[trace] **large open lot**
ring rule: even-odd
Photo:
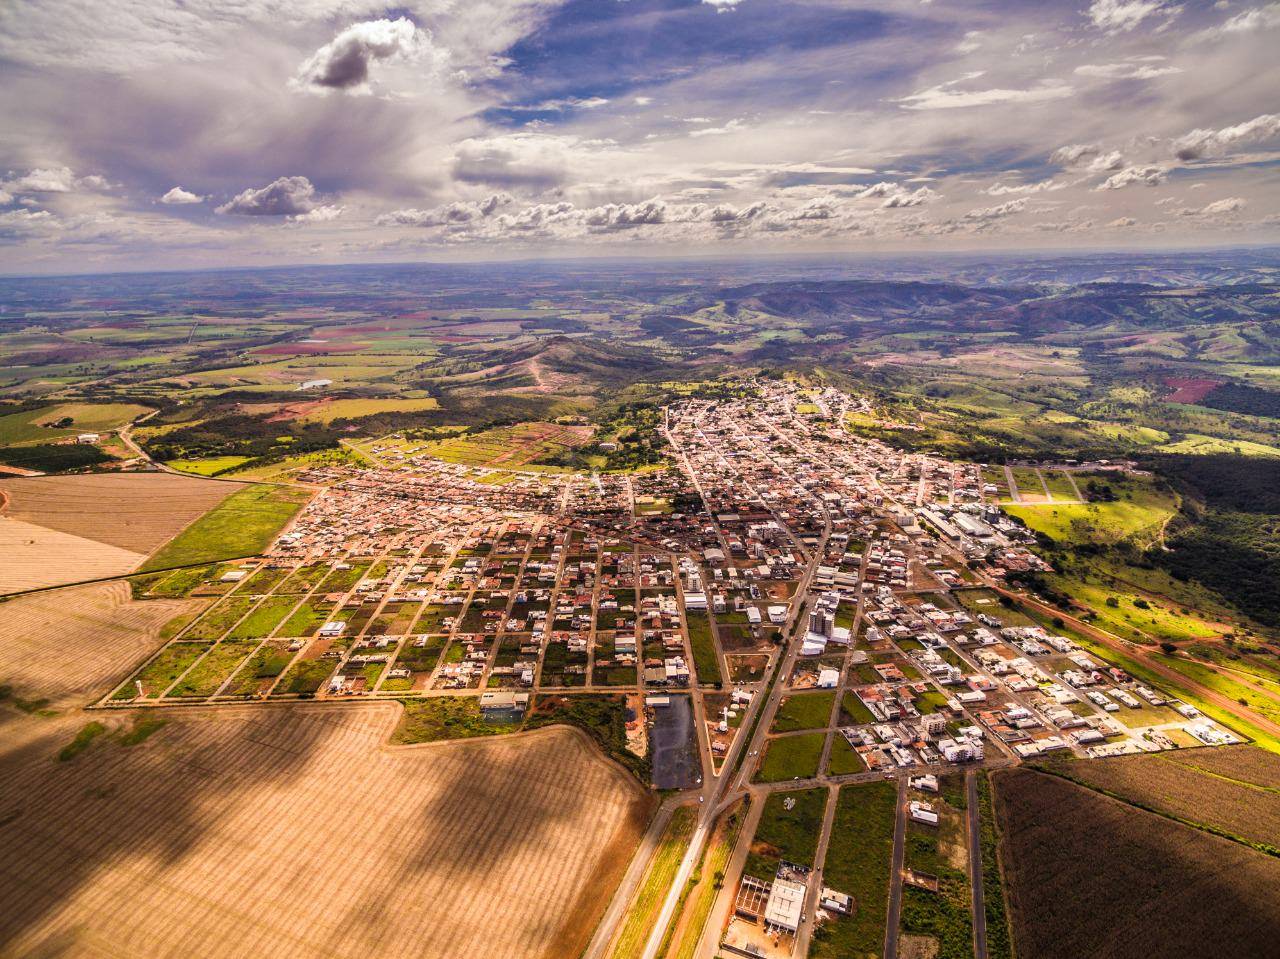
[[[243,486],[165,474],[110,474],[12,478],[0,481],[3,514],[0,518],[0,549],[6,560],[0,567],[0,591],[15,591],[125,574],[138,566],[151,552]]]
[[[9,737],[0,762],[0,899],[0,950],[6,954],[172,956],[198,948],[201,955],[554,957],[579,954],[631,853],[648,807],[630,775],[602,758],[583,734],[562,727],[480,741],[400,747],[385,746],[399,707],[379,706],[239,708],[181,715],[133,746],[114,729],[101,733],[79,756],[56,760],[83,717],[49,720],[6,714]],[[103,722],[127,727],[128,717],[114,715]]]
[[[1018,954],[1043,959],[1062,957],[1145,957],[1168,954],[1193,959],[1226,955],[1271,955],[1280,932],[1280,902],[1273,893],[1280,878],[1280,860],[1187,825],[1173,822],[1057,777],[1018,768],[995,775],[996,808],[1005,847],[1005,868]]]
[[[120,680],[130,667],[145,658],[161,644],[160,632],[165,623],[186,611],[199,608],[199,600],[132,600],[129,583],[117,581],[30,594],[12,599],[0,606],[0,683],[10,684],[15,692],[29,698],[58,700],[72,696],[85,703]]]

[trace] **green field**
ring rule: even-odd
[[[712,633],[712,628],[707,614],[699,610],[686,611],[687,625],[698,683],[720,686],[722,681],[720,665]]]
[[[250,461],[252,457],[240,456],[221,456],[190,460],[170,460],[165,465],[173,469],[186,473],[203,476],[212,476],[216,474],[236,467]]]
[[[0,416],[0,446],[56,440],[87,432],[106,432],[120,428],[149,411],[147,407],[128,403],[63,403]],[[65,425],[53,426],[67,419],[71,422]]]
[[[778,709],[772,729],[775,733],[814,729],[826,729],[829,725],[835,698],[835,692],[800,693],[791,695],[784,699]]]
[[[697,817],[697,810],[689,805],[676,808],[662,836],[650,862],[643,881],[636,893],[616,938],[611,956],[615,959],[628,959],[641,953],[654,926],[693,832]]]
[[[212,510],[188,527],[153,556],[141,569],[145,570],[212,562],[223,559],[260,554],[310,498],[311,493],[303,490],[269,486],[252,486],[233,493]]]
[[[329,402],[320,407],[297,418],[297,422],[329,424],[337,419],[352,419],[386,413],[411,413],[439,409],[439,402],[432,398],[415,399],[379,398],[370,399],[340,399]]]
[[[823,923],[814,934],[809,954],[817,959],[872,959],[880,956],[884,940],[896,803],[896,788],[886,781],[867,785],[842,787],[839,792],[831,838],[823,870],[823,882],[834,889],[853,896],[857,906],[855,914]]]
[[[817,842],[828,796],[827,788],[818,788],[789,792],[773,792],[768,795],[744,869],[744,874],[768,881],[773,878],[780,860],[806,866],[814,865]],[[786,808],[788,799],[794,800],[791,810]]]
[[[1112,480],[1108,482],[1118,497],[1115,501],[1025,507],[1016,505],[1005,505],[1005,511],[1022,520],[1030,528],[1062,543],[1112,543],[1131,538],[1147,540],[1155,537],[1178,509],[1178,499],[1175,493],[1156,490],[1146,483],[1136,482],[1121,485]],[[1079,476],[1078,481],[1084,493],[1086,479]]]
[[[803,733],[773,739],[768,742],[757,779],[762,782],[776,782],[811,777],[817,774],[826,733]]]

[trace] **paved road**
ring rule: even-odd
[[[907,794],[907,780],[905,776],[899,778],[893,850],[891,867],[889,896],[883,959],[896,959],[901,908],[905,843]]]
[[[828,795],[823,823],[820,832],[814,858],[814,870],[809,880],[802,913],[803,919],[797,933],[793,955],[802,958],[807,956],[813,925],[812,919],[816,914],[820,895],[823,884],[822,872],[833,827],[839,791],[839,787],[831,784],[828,788]],[[759,803],[763,808],[763,800]]]
[[[977,784],[977,773],[971,769],[966,775],[968,826],[968,852],[972,897],[974,948],[975,959],[987,959],[987,951],[981,844],[980,819]]]

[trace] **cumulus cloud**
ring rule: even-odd
[[[333,40],[318,49],[301,66],[293,81],[296,88],[319,92],[342,91],[355,94],[370,92],[370,67],[374,62],[417,59],[430,49],[430,35],[402,16],[396,20],[382,19],[357,23],[338,34]]]
[[[658,197],[643,202],[634,204],[608,204],[585,211],[584,221],[591,229],[608,230],[627,229],[642,226],[660,224],[666,222],[667,204]]]
[[[1231,214],[1238,212],[1247,206],[1246,200],[1240,197],[1230,197],[1210,203],[1198,211],[1199,215],[1207,216]]]
[[[732,119],[725,124],[717,127],[707,127],[692,131],[688,135],[695,138],[700,137],[722,135],[739,131],[745,128],[743,121],[739,119]],[[700,122],[697,120],[691,120],[685,122]]]
[[[1050,179],[1027,184],[1009,185],[998,183],[992,185],[982,192],[991,196],[1018,195],[1032,194],[1050,191],[1057,191],[1065,188],[1070,184],[1057,182]]]
[[[1101,191],[1120,189],[1133,185],[1156,186],[1164,182],[1168,175],[1168,168],[1156,165],[1127,167],[1109,177],[1094,189]]]
[[[740,4],[744,0],[702,0],[703,4],[712,6],[720,12],[724,12],[733,8]]]
[[[302,176],[280,177],[266,186],[256,189],[250,188],[243,191],[227,203],[217,208],[217,213],[251,216],[298,216],[309,213],[315,208],[315,188],[307,178]]]
[[[896,101],[905,109],[920,110],[955,109],[1005,103],[1033,103],[1059,99],[1070,96],[1074,91],[1070,86],[1056,80],[1043,80],[1033,87],[1022,89],[990,88],[983,90],[958,90],[955,85],[983,76],[982,72],[975,72],[958,79],[900,98]]]
[[[1137,220],[1132,217],[1119,217],[1107,223],[1106,226],[1110,228],[1125,228],[1137,225]]]
[[[412,209],[403,209],[380,215],[376,220],[377,225],[395,225],[424,227],[436,227],[466,224],[490,216],[499,209],[512,203],[513,199],[508,193],[496,193],[477,201],[459,201],[426,210]]]
[[[964,220],[983,223],[1000,219],[1023,212],[1027,208],[1029,201],[1025,196],[990,207],[971,210],[964,214]]]
[[[14,198],[13,195],[2,188],[0,188],[0,206],[7,205],[13,202]]]
[[[4,183],[4,188],[13,193],[71,193],[84,182],[78,179],[69,167],[63,167],[39,168],[31,170],[24,175],[16,177]]]
[[[1129,32],[1152,15],[1169,11],[1164,0],[1094,0],[1088,10],[1088,15],[1094,26],[1108,33]]]
[[[464,183],[485,184],[501,187],[526,187],[544,189],[562,184],[567,177],[572,154],[590,149],[591,145],[583,143],[575,138],[533,133],[517,133],[483,138],[470,138],[459,143],[455,149],[452,161],[453,176]]]
[[[1267,141],[1280,137],[1280,114],[1264,114],[1240,124],[1215,130],[1198,128],[1174,141],[1173,146],[1174,154],[1178,159],[1186,161],[1223,155],[1233,148]]]
[[[796,220],[828,220],[835,216],[838,208],[837,201],[831,197],[818,197],[810,200],[800,207],[792,212],[791,217]]]
[[[344,213],[345,207],[338,205],[319,205],[305,213],[291,216],[290,221],[300,223],[309,223],[328,222],[336,219]]]
[[[1049,159],[1051,163],[1064,166],[1074,166],[1084,159],[1096,156],[1101,153],[1101,147],[1096,144],[1071,144],[1059,148],[1052,153]]]
[[[887,209],[919,206],[937,197],[937,192],[926,186],[922,186],[913,191],[897,183],[886,181],[881,181],[861,189],[853,194],[856,199],[882,198],[881,207]]]
[[[167,205],[182,205],[197,204],[203,202],[205,197],[186,190],[179,186],[175,186],[160,197],[160,202]]]

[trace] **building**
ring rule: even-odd
[[[81,433],[76,438],[76,444],[96,444],[100,439],[100,434],[96,433]]]
[[[504,719],[511,720],[518,719],[525,713],[529,700],[529,694],[525,692],[518,692],[510,690],[487,690],[480,695],[480,709],[483,716],[487,719]]]
[[[772,883],[768,899],[765,906],[764,918],[767,927],[771,926],[793,934],[799,929],[806,890],[806,884],[791,880],[776,878]]]
[[[297,388],[298,391],[305,391],[324,388],[332,384],[332,379],[315,379],[302,382]]]

